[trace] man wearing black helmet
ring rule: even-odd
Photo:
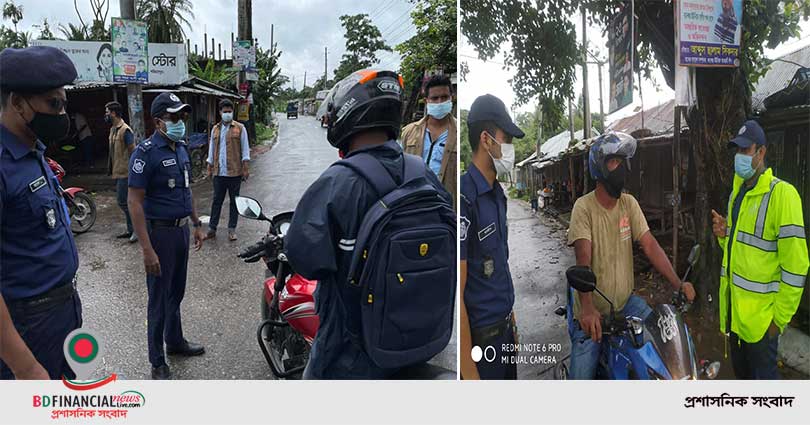
[[[355,336],[361,333],[359,316],[360,300],[353,296],[347,280],[360,225],[366,212],[381,199],[367,180],[352,169],[341,166],[332,166],[325,171],[307,190],[300,200],[285,239],[286,254],[291,265],[302,276],[319,281],[315,296],[320,323],[304,375],[304,379],[377,379],[386,378],[397,371],[380,367],[374,362]],[[365,152],[377,160],[397,183],[402,181],[405,158],[397,139],[400,133],[402,80],[397,74],[389,71],[364,70],[356,72],[338,83],[327,96],[329,121],[327,139],[346,159]],[[434,174],[420,161],[427,179],[440,195],[452,206],[452,201]]]
[[[598,287],[603,294],[614,303],[617,313],[644,319],[652,311],[642,298],[632,294],[634,281],[633,262],[633,242],[638,242],[647,257],[654,267],[672,286],[676,291],[682,291],[690,303],[696,294],[691,283],[681,281],[665,253],[651,233],[638,203],[632,195],[623,192],[626,177],[630,169],[629,161],[636,151],[636,140],[629,135],[611,132],[598,137],[591,147],[589,155],[589,167],[592,178],[596,181],[596,189],[577,200],[572,211],[568,239],[569,245],[574,246],[577,265],[591,267],[596,275]],[[574,305],[572,325],[569,331],[572,346],[570,372],[570,379],[595,379],[602,334],[600,318],[609,313],[610,307],[602,297],[574,291]]]

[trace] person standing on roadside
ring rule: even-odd
[[[134,137],[132,130],[125,122],[122,115],[123,109],[122,105],[115,101],[105,104],[105,122],[111,125],[109,137],[109,156],[108,163],[109,173],[116,183],[116,195],[117,203],[125,215],[126,223],[126,231],[115,238],[128,239],[131,244],[137,241],[137,236],[133,231],[132,223],[127,204],[128,184],[128,165],[130,157],[135,148]]]
[[[249,173],[250,150],[247,131],[244,125],[233,119],[234,104],[228,99],[224,99],[219,102],[219,109],[222,120],[213,126],[208,152],[208,175],[213,177],[213,185],[214,189],[209,226],[206,239],[215,238],[220,215],[226,192],[229,196],[229,212],[228,235],[229,240],[234,242],[237,238],[235,232],[239,216],[236,206],[235,199],[240,193],[241,182],[247,180]]]

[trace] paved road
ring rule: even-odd
[[[519,352],[518,379],[552,379],[552,367],[570,351],[570,344],[564,319],[554,315],[555,306],[564,304],[565,270],[574,263],[573,252],[565,244],[565,228],[553,219],[542,215],[533,216],[527,203],[509,198],[507,216],[509,229],[510,265],[515,291],[515,313],[518,327],[519,341],[523,349]]]
[[[190,253],[186,295],[182,307],[184,333],[187,338],[205,345],[206,355],[186,359],[170,357],[168,361],[176,379],[273,379],[256,342],[256,328],[260,320],[260,298],[263,269],[259,264],[246,264],[235,258],[239,248],[256,241],[266,230],[266,224],[241,218],[237,230],[238,242],[229,242],[223,231],[216,240],[206,242],[201,251]],[[146,340],[146,291],[140,247],[113,238],[124,229],[123,219],[110,192],[97,193],[99,216],[95,226],[89,233],[77,236],[80,259],[80,292],[83,301],[85,326],[102,335],[106,348],[100,368],[94,376],[116,373],[123,379],[150,379]],[[272,150],[252,158],[251,178],[242,185],[241,194],[259,199],[268,215],[293,210],[304,191],[338,156],[325,139],[325,132],[312,117],[304,116],[296,120],[288,120],[279,114],[279,140]],[[210,212],[212,186],[208,179],[195,184],[193,189],[198,213],[207,216]],[[455,370],[456,346],[454,342],[437,359],[438,363]],[[227,228],[228,203],[226,199],[219,228]]]

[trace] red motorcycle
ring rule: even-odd
[[[239,214],[245,218],[268,221],[271,225],[268,233],[262,240],[242,250],[237,256],[250,264],[261,259],[267,264],[265,279],[262,286],[261,309],[262,321],[257,330],[257,339],[261,350],[274,375],[279,378],[300,379],[307,364],[311,347],[319,326],[319,318],[316,313],[313,295],[318,282],[309,280],[296,273],[288,262],[285,254],[283,241],[293,216],[293,212],[287,212],[276,215],[271,219],[263,215],[261,205],[255,199],[237,196],[236,204]],[[389,378],[400,380],[456,380],[457,374],[453,371],[434,364],[422,362],[401,369]]]
[[[94,224],[96,219],[96,205],[94,199],[82,188],[76,187],[62,188],[62,195],[67,205],[69,211],[71,230],[76,234],[87,232]],[[62,181],[66,173],[63,167],[53,159],[45,157],[50,168],[57,178],[61,186]]]
[[[319,325],[319,319],[315,311],[313,294],[318,282],[306,279],[292,270],[283,251],[283,238],[293,216],[293,212],[278,214],[271,219],[263,216],[259,202],[251,198],[237,197],[236,202],[239,214],[247,218],[269,221],[270,225],[269,233],[260,241],[242,250],[237,256],[250,264],[261,259],[267,264],[262,292],[261,311],[262,321],[257,330],[257,340],[262,352],[274,375],[279,378],[300,378],[307,363],[311,346]]]

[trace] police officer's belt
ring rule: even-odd
[[[69,280],[60,284],[40,295],[7,301],[7,307],[12,312],[20,314],[34,314],[46,311],[54,307],[62,304],[71,298],[75,292],[76,279],[75,275]]]
[[[170,220],[162,219],[150,219],[149,222],[152,227],[180,227],[185,226],[188,222],[188,217],[182,217],[184,218]]]
[[[500,320],[495,324],[480,328],[475,328],[471,329],[471,337],[473,345],[484,346],[489,345],[489,342],[505,334],[511,325],[512,313],[511,313],[504,319]]]

